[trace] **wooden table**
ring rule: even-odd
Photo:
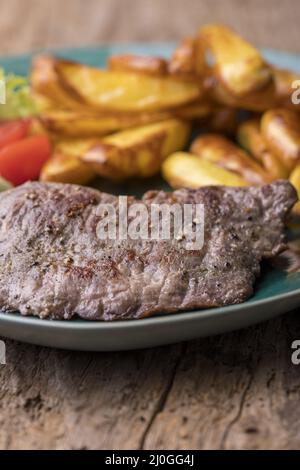
[[[141,351],[117,353],[84,353],[60,351],[7,341],[7,366],[0,366],[0,448],[69,449],[105,448],[110,449],[221,449],[300,448],[300,367],[291,364],[291,344],[294,339],[300,339],[300,324],[297,311],[256,327],[224,335],[177,345]],[[173,40],[194,32],[200,24],[209,21],[226,21],[258,44],[300,51],[298,28],[300,8],[297,1],[243,1],[231,0],[224,2],[213,0],[201,2],[197,0],[146,0],[142,1],[96,0],[0,0],[0,53],[22,52],[36,47],[91,44],[114,40]]]

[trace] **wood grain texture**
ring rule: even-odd
[[[300,380],[299,367],[291,364],[291,342],[300,336],[299,313],[295,312],[259,326],[224,335],[172,346],[132,352],[114,353],[82,353],[53,350],[7,341],[7,365],[0,368],[0,449],[234,449],[300,449]]]
[[[291,364],[291,342],[300,338],[299,313],[295,312],[281,318],[246,330],[184,344],[141,351],[118,353],[79,353],[53,350],[7,341],[7,366],[0,366],[0,449],[7,449],[193,449],[224,449],[300,448],[300,367]],[[138,41],[177,40],[196,31],[202,23],[222,21],[230,25],[260,46],[268,46],[300,52],[298,27],[300,18],[299,0],[184,0],[0,0],[0,54],[17,53],[43,47],[97,44],[112,41]]]
[[[4,54],[22,52],[36,48],[58,46],[78,46],[117,41],[151,41],[172,40],[177,41],[184,36],[194,34],[202,24],[210,22],[222,22],[231,26],[258,45],[273,47],[294,51],[300,51],[299,33],[300,11],[300,4],[297,0],[210,0],[64,0],[0,0],[0,53]]]

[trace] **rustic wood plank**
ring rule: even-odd
[[[115,353],[80,353],[54,350],[21,344],[11,341],[7,343],[7,366],[0,366],[0,449],[46,449],[117,448],[124,449],[139,448],[141,439],[161,399],[168,389],[170,380],[179,358],[181,347],[159,348],[146,351]]]
[[[172,449],[265,449],[287,449],[300,448],[300,413],[298,405],[300,397],[300,379],[299,368],[291,363],[291,342],[300,336],[299,313],[294,313],[258,326],[233,333],[190,343],[185,354],[177,368],[176,376],[164,407],[156,416],[145,440],[145,448]]]
[[[184,36],[194,34],[202,24],[210,22],[220,22],[228,24],[258,45],[300,52],[300,44],[298,38],[298,30],[300,15],[298,0],[243,0],[227,0],[226,2],[218,0],[185,0],[142,0],[100,0],[63,0],[0,0],[0,54],[23,52],[35,48],[62,46],[78,46],[116,41],[155,41],[168,40],[177,41]]]
[[[299,409],[300,389],[299,367],[291,365],[291,342],[300,336],[300,326],[297,312],[262,325],[236,332],[180,345],[147,350],[119,353],[84,353],[60,351],[8,342],[7,365],[0,368],[0,449],[48,448],[59,449],[130,449],[147,448],[151,449],[300,448],[300,413]]]
[[[157,370],[158,350],[154,350],[152,354],[133,355],[129,354],[80,354],[19,345],[11,342],[8,346],[8,364],[1,382],[2,407],[0,442],[1,447],[16,448],[36,447],[41,448],[95,448],[108,446],[108,436],[116,434],[120,440],[119,445],[122,449],[128,446],[138,446],[138,438],[145,428],[148,415],[165,386],[164,378],[168,376],[168,372],[172,365],[170,361]],[[151,387],[152,375],[157,378],[158,390]],[[137,393],[137,387],[141,392],[141,399],[134,403],[134,397]],[[30,434],[26,432],[30,425]],[[13,401],[14,407],[8,406]]]

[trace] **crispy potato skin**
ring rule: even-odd
[[[295,188],[297,192],[299,200],[300,198],[300,164],[298,164],[294,169],[290,175],[289,181]],[[293,209],[293,211],[300,215],[300,201],[298,201],[295,205]]]
[[[61,61],[57,60],[56,66],[61,82],[70,95],[76,97],[78,101],[96,110],[108,111],[131,112],[151,111],[166,110],[189,104],[201,96],[200,84],[180,81],[168,76],[164,77],[137,74],[132,72],[102,70],[66,61]]]
[[[220,105],[243,109],[255,112],[263,112],[271,108],[279,106],[278,96],[277,98],[275,84],[273,80],[260,90],[248,93],[241,96],[236,96],[226,89],[223,84],[217,81],[211,80],[208,84],[207,91],[212,101]]]
[[[82,100],[78,100],[77,97],[69,93],[62,85],[57,69],[57,59],[51,56],[46,55],[42,55],[36,57],[33,61],[31,69],[30,79],[33,95],[36,96],[37,103],[41,109],[57,108],[62,109],[70,109],[78,111],[87,111],[88,109],[87,105]]]
[[[221,83],[217,78],[211,77],[206,82],[206,86],[207,92],[213,101],[220,104],[256,112],[263,112],[273,108],[282,107],[300,112],[300,105],[292,103],[291,96],[294,91],[291,84],[298,79],[300,82],[300,76],[296,73],[273,67],[271,69],[271,80],[262,88],[256,91],[250,92],[240,96],[236,96]]]
[[[264,169],[245,152],[228,139],[217,134],[206,134],[195,139],[191,146],[190,152],[201,158],[211,161],[217,165],[235,173],[247,181],[252,184],[261,184],[268,181],[268,176]]]
[[[278,105],[287,108],[297,110],[295,111],[300,111],[300,104],[294,104],[292,101],[292,93],[296,90],[292,86],[293,83],[296,82],[300,83],[300,75],[294,72],[288,70],[272,67],[272,72],[275,85]]]
[[[261,132],[266,141],[269,148],[282,162],[289,170],[292,170],[300,160],[300,116],[294,111],[281,108],[266,111],[263,115],[261,121]]]
[[[74,156],[80,158],[84,154],[91,148],[99,142],[98,138],[92,137],[94,138],[67,138],[57,139],[55,143],[55,151],[60,154]]]
[[[257,161],[262,163],[263,159],[262,157],[265,152],[269,152],[266,143],[263,138],[260,129],[260,118],[254,118],[245,121],[241,123],[238,127],[237,132],[237,140],[240,145],[254,157]]]
[[[217,78],[229,92],[238,97],[261,89],[267,85],[271,80],[271,72],[270,67],[266,64],[258,50],[231,30],[223,25],[213,24],[202,27],[199,33],[198,38],[199,45],[212,55],[214,60],[213,73]]]
[[[34,60],[31,72],[31,80],[33,92],[38,96],[43,96],[49,101],[58,104],[60,109],[97,113],[102,112],[143,112],[168,110],[189,104],[198,99],[202,96],[201,84],[175,79],[168,75],[162,76],[147,74],[138,74],[132,71],[117,71],[98,69],[74,62],[47,56],[40,56]]]
[[[87,183],[92,180],[95,176],[94,172],[76,156],[59,153],[55,153],[51,158],[44,166],[41,172],[40,177],[40,181],[49,182],[57,182],[64,183],[81,184],[83,185]]]
[[[209,115],[205,116],[205,119],[199,120],[198,122],[201,128],[205,129],[207,132],[220,133],[230,135],[234,134],[238,125],[238,110],[231,107],[224,106],[222,107],[211,107],[211,111]]]
[[[91,114],[82,112],[70,111],[58,111],[50,111],[42,113],[40,118],[44,126],[50,131],[66,137],[98,137],[103,136],[125,129],[132,128],[169,119],[176,115],[176,112],[161,111],[148,113],[113,113]],[[183,108],[183,115],[185,112],[185,108]],[[187,114],[189,109],[187,106]]]
[[[163,76],[167,75],[168,71],[168,64],[166,60],[158,57],[152,57],[142,56],[127,54],[117,55],[111,56],[108,60],[108,69],[114,71],[123,71],[134,72],[149,75],[159,76]]]
[[[187,37],[181,42],[175,50],[168,64],[168,72],[172,75],[176,76],[180,78],[187,79],[196,80],[196,70],[197,52],[196,48],[197,44],[195,39],[191,37]]]
[[[232,172],[220,167],[208,160],[186,152],[176,152],[168,157],[164,162],[162,166],[162,173],[165,180],[169,183],[171,187],[176,188],[185,187],[195,189],[203,186],[212,185],[245,186],[248,184],[243,178]]]
[[[185,106],[175,109],[170,113],[172,117],[189,121],[198,120],[206,118],[212,114],[213,108],[212,104],[207,101],[199,100],[189,105]]]
[[[183,149],[187,142],[190,132],[190,125],[183,121],[173,119],[167,121],[120,132],[104,138],[91,147],[88,151],[82,154],[82,160],[90,165],[95,172],[110,179],[118,181],[133,177],[149,177],[159,172],[163,160],[171,153],[177,150]]]
[[[30,135],[47,135],[51,140],[51,136],[48,131],[46,127],[47,126],[44,126],[38,115],[37,117],[33,117],[30,121],[29,132]]]
[[[170,167],[166,162],[169,174],[175,174],[175,181],[198,182],[213,180],[212,171],[217,171],[217,180],[239,181],[248,184],[259,184],[281,178],[288,178],[292,170],[300,164],[300,105],[292,104],[293,82],[300,79],[298,74],[272,66],[265,62],[258,50],[227,27],[217,24],[203,26],[196,36],[186,38],[178,45],[169,61],[158,57],[148,57],[129,54],[111,56],[108,61],[108,69],[104,70],[46,55],[37,57],[33,62],[31,73],[32,95],[40,112],[38,118],[33,119],[30,132],[34,134],[46,133],[53,143],[54,154],[42,171],[41,178],[45,180],[81,183],[85,184],[96,174],[118,181],[133,177],[145,178],[160,171],[162,163],[168,155],[184,148],[193,122],[209,135],[201,136],[193,142],[187,164],[188,174],[183,168],[188,154],[177,155]],[[239,124],[239,110],[265,114],[261,118],[255,118]],[[216,133],[235,137],[243,148],[237,147],[233,142]],[[192,167],[197,174],[192,175]]]
[[[267,145],[266,141],[262,135],[260,128],[260,119],[256,119],[254,118],[241,123],[238,128],[237,135],[237,139],[240,145],[254,157],[257,161],[261,163],[270,176],[272,180],[287,178],[289,174],[289,171],[277,156],[271,152]]]

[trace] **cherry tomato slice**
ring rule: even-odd
[[[0,175],[15,185],[21,184],[29,180],[34,180],[38,178],[41,168],[51,155],[51,148],[49,140],[46,136],[41,135],[39,136],[31,136],[11,144],[0,150]]]
[[[6,146],[12,143],[20,140],[24,138],[28,135],[30,120],[17,120],[19,121],[14,121],[3,123],[5,124],[0,124],[0,150]]]

